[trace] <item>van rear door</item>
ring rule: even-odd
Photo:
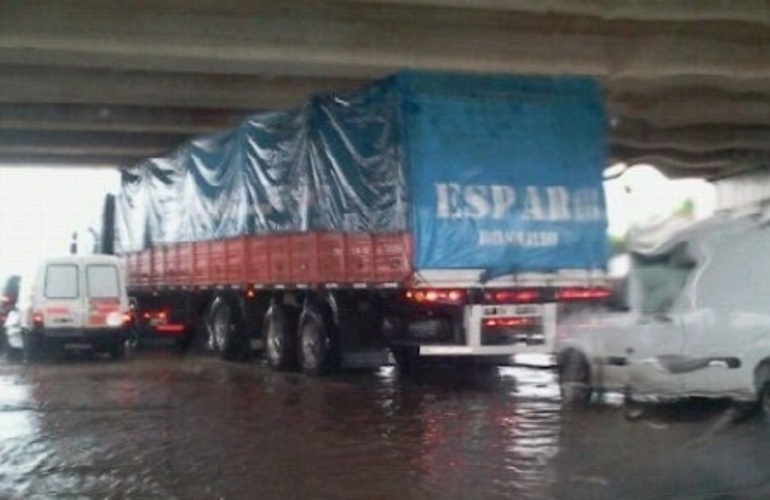
[[[85,265],[85,286],[86,290],[85,297],[88,314],[86,321],[86,328],[102,328],[119,327],[123,324],[121,284],[118,267],[110,263],[93,263]]]
[[[46,266],[43,284],[43,296],[42,307],[45,329],[82,328],[85,322],[79,267],[76,262],[61,262],[59,263],[50,263]]]

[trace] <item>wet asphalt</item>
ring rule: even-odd
[[[487,498],[562,499],[670,498],[717,499],[770,498],[770,426],[754,415],[737,417],[726,402],[687,402],[643,407],[641,413],[624,407],[616,394],[584,410],[563,409],[553,372],[543,368],[501,367],[490,369],[441,366],[404,378],[393,366],[318,379],[291,373],[274,373],[260,362],[232,363],[201,354],[186,355],[162,349],[133,353],[124,361],[76,357],[46,360],[30,365],[0,362],[0,499],[98,498],[217,499],[483,499]]]

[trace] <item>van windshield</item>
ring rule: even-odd
[[[111,265],[88,265],[86,270],[87,278],[88,296],[92,298],[119,298],[119,290],[117,268]]]
[[[650,314],[664,313],[669,310],[678,297],[695,265],[695,261],[689,255],[686,243],[675,246],[669,253],[651,257],[634,254],[634,265],[642,290],[642,312]]]
[[[52,264],[46,267],[45,286],[45,297],[53,299],[74,299],[79,296],[78,277],[78,267],[74,264]]]

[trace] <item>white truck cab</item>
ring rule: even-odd
[[[66,256],[47,259],[39,268],[31,283],[23,278],[18,306],[6,321],[9,355],[14,356],[23,351],[27,358],[32,358],[42,351],[52,349],[104,351],[116,358],[122,358],[125,354],[125,346],[131,321],[124,271],[118,259],[114,256],[98,255]]]
[[[582,310],[566,317],[559,323],[556,343],[560,377],[565,398],[587,401],[594,390],[623,391],[633,397],[711,397],[763,403],[763,410],[770,411],[770,252],[770,221],[761,216],[732,217],[728,215],[719,215],[696,223],[682,224],[680,220],[670,220],[648,230],[629,234],[628,248],[632,262],[628,274],[617,281],[611,298],[595,310]]]

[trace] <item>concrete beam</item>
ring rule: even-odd
[[[45,104],[6,104],[0,106],[0,130],[76,131],[173,134],[182,134],[197,135],[235,127],[247,114],[243,111],[219,109],[173,108],[160,107],[156,108],[103,105]]]
[[[724,125],[748,127],[756,125],[770,125],[770,94],[754,93],[729,93],[702,87],[688,87],[655,94],[638,94],[610,92],[608,96],[608,103],[610,114],[614,119],[622,121],[642,122],[656,128],[677,128],[695,125]]]
[[[395,4],[427,6],[441,8],[472,8],[499,11],[513,11],[542,14],[558,12],[569,14],[594,17],[606,20],[627,19],[665,22],[675,20],[703,21],[728,19],[748,23],[770,24],[770,13],[766,0],[724,0],[720,1],[676,0],[651,1],[641,2],[637,0],[541,0],[537,1],[525,0],[357,0],[362,2],[389,5]]]
[[[727,172],[748,169],[759,166],[770,164],[770,152],[749,152],[741,150],[726,150],[713,153],[704,154],[684,152],[679,150],[660,148],[655,150],[646,148],[641,149],[620,145],[612,145],[610,152],[610,164],[619,163],[624,163],[630,166],[644,164],[654,165],[666,175],[672,178],[695,177],[711,178],[723,175]]]
[[[735,127],[720,125],[670,129],[658,129],[621,122],[619,126],[610,131],[610,140],[612,144],[631,147],[640,150],[661,150],[668,149],[691,153],[709,153],[727,150],[761,151],[770,152],[770,126],[759,128]]]
[[[761,78],[770,78],[770,43],[764,23],[730,20],[691,22],[694,18],[658,23],[630,20],[605,20],[599,23],[594,15],[486,9],[318,0],[310,6],[292,2],[220,2],[200,0],[192,11],[187,1],[111,3],[108,9],[99,1],[38,0],[32,9],[27,1],[6,0],[0,20],[0,62],[85,67],[247,74],[336,75],[370,79],[402,68],[449,69],[471,71],[529,73],[570,73],[603,76],[666,76],[687,74]],[[695,6],[683,10],[698,12]]]
[[[48,167],[55,166],[65,167],[116,168],[129,167],[137,163],[145,157],[141,157],[114,155],[96,155],[92,154],[84,155],[70,155],[27,153],[22,154],[18,153],[6,153],[0,152],[0,168],[35,168],[43,166]]]
[[[12,65],[0,67],[0,103],[15,104],[73,104],[133,106],[148,107],[154,106],[223,109],[245,112],[279,108],[288,108],[298,105],[314,92],[340,91],[359,87],[363,83],[359,80],[331,78],[311,78],[281,77],[269,78],[246,76],[169,73],[154,73],[146,71],[120,71],[104,69],[92,69],[58,68]]]
[[[52,132],[30,131],[13,131],[5,130],[0,132],[0,155],[44,155],[73,156],[112,156],[145,158],[165,153],[184,143],[189,137],[185,135],[161,134],[127,134],[107,132]]]

